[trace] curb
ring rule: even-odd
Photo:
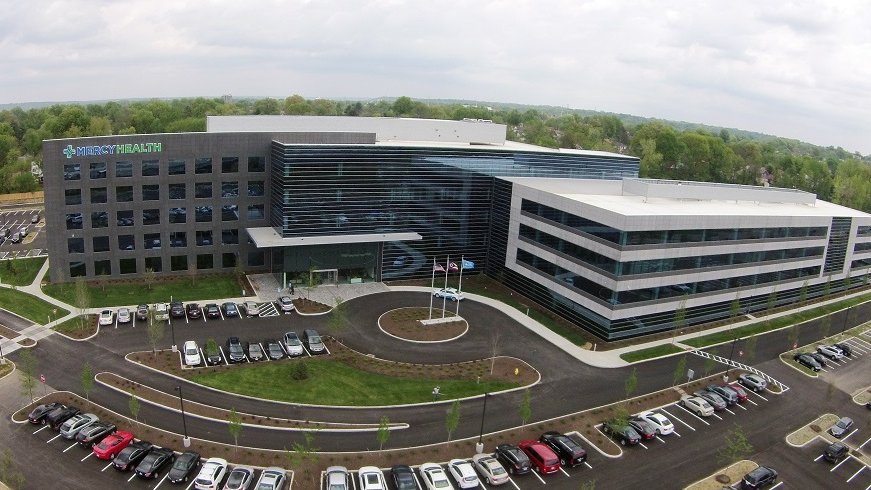
[[[390,311],[386,312],[379,316],[377,323],[379,330],[386,335],[395,339],[411,343],[422,344],[433,344],[449,342],[463,337],[469,331],[469,323],[464,318],[457,316],[458,320],[456,321],[463,321],[466,325],[465,330],[460,334],[452,338],[442,340],[430,341],[421,341],[402,338],[392,334],[384,330],[381,325],[381,317],[399,309],[395,309]]]

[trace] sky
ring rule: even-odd
[[[788,1],[501,0],[497,1],[366,0],[171,0],[0,0],[0,103],[235,95],[285,97],[297,93],[307,98],[358,99],[404,96],[423,99],[456,99],[563,106],[738,128],[871,154],[871,6],[866,0]]]

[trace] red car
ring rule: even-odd
[[[96,457],[105,460],[109,460],[113,458],[133,441],[134,437],[132,433],[124,431],[120,431],[105,437],[100,443],[93,446],[93,452]]]
[[[736,392],[738,398],[738,402],[741,403],[745,402],[748,398],[747,392],[737,383],[723,385],[729,388]]]
[[[533,467],[541,474],[547,474],[554,473],[560,470],[560,466],[559,457],[544,443],[533,440],[523,440],[517,446],[528,456]]]

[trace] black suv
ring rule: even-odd
[[[244,353],[244,349],[238,337],[229,337],[227,341],[227,354],[228,362],[233,363],[246,361],[246,358]]]
[[[842,352],[844,356],[849,357],[853,356],[852,355],[852,351],[851,346],[845,343],[836,343],[832,345],[837,348]]]
[[[80,413],[80,410],[74,407],[62,405],[50,412],[45,418],[45,422],[53,429],[58,429],[67,420]]]
[[[575,441],[566,435],[554,431],[550,431],[542,434],[538,440],[548,445],[556,454],[560,459],[560,463],[562,467],[573,467],[583,464],[586,460],[586,451]]]
[[[171,318],[175,318],[177,319],[185,317],[185,310],[184,305],[180,302],[171,302],[170,305],[170,314]]]
[[[827,461],[835,463],[841,460],[849,451],[849,447],[843,443],[839,441],[831,444],[824,452],[824,457]]]
[[[815,359],[809,355],[805,353],[798,353],[794,355],[794,360],[803,365],[816,372],[820,371],[821,367],[819,363]]]
[[[602,432],[615,438],[618,439],[621,445],[634,445],[640,442],[641,437],[635,429],[628,425],[623,425],[615,420],[610,420],[602,423]]]
[[[776,481],[778,474],[774,469],[766,466],[760,466],[744,476],[741,483],[743,489],[757,489],[771,484]]]
[[[186,306],[187,315],[189,319],[199,319],[202,315],[202,311],[197,303],[188,303]]]
[[[525,474],[531,472],[531,463],[528,457],[519,447],[508,444],[501,444],[496,447],[493,456],[507,469],[510,474]]]

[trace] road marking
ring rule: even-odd
[[[748,397],[747,401],[755,406],[757,406],[759,405]]]
[[[590,469],[592,469],[592,467],[585,459],[584,464],[585,465]]]
[[[833,472],[845,462],[849,460],[852,456],[848,453],[846,457],[840,462],[836,465],[830,469],[830,472]]]
[[[156,486],[155,484],[155,486],[153,490],[156,490],[163,482],[167,480],[168,475],[168,471]]]
[[[782,481],[780,482],[779,482],[775,485],[771,487],[770,486],[770,490],[774,490],[774,489],[779,487],[783,485],[784,482]]]
[[[62,436],[59,434],[55,436],[47,441],[45,442],[48,443],[49,443],[57,439]]]
[[[546,483],[540,475],[534,470],[533,470],[529,472],[536,476],[538,479],[542,484],[546,484]]]
[[[510,476],[508,480],[513,486],[514,486],[516,490],[520,490],[520,489]],[[418,486],[418,488],[422,488],[417,480],[417,476],[415,474],[415,481],[417,482]]]
[[[864,465],[860,467],[860,469],[855,472],[850,478],[846,480],[848,483],[866,468]]]
[[[79,443],[75,442],[63,451],[65,453],[78,444]]]
[[[135,471],[134,471],[130,478],[127,481],[128,483],[132,481],[136,476],[136,475]]]
[[[677,437],[681,437],[681,435],[675,430],[672,431],[673,434],[677,435]]]
[[[687,413],[709,426],[711,424],[706,421],[698,416],[694,413],[681,405],[674,405],[676,406],[687,412]]]
[[[825,455],[821,454],[815,458],[814,461],[815,462],[817,462]]]
[[[725,412],[726,411],[732,414],[733,415],[734,415],[736,414],[729,409],[730,408],[725,408]]]
[[[259,344],[261,348],[261,352],[263,355],[263,359],[265,359],[267,361],[271,361],[270,357],[268,355],[263,347],[263,344],[258,342],[258,346]]]
[[[660,442],[665,443],[665,439],[664,441],[659,435],[656,435],[655,438],[660,441]]]
[[[719,420],[723,420],[720,416],[715,413],[712,413],[712,417],[713,416],[719,419]]]
[[[104,471],[110,467],[111,467],[113,463],[110,460],[110,464],[109,462],[101,471],[102,472]]]
[[[754,391],[752,391],[750,392],[757,396],[761,398],[765,401],[767,402],[768,400],[767,398],[758,393]]]
[[[862,449],[870,440],[871,442],[871,438],[869,438],[859,446],[858,445],[858,449]]]
[[[570,478],[571,476],[566,472],[564,468],[560,467],[560,471],[566,476]]]
[[[45,422],[44,422],[42,423],[46,425],[44,425],[40,428],[33,432],[32,434],[36,434],[49,427],[48,426]]]
[[[841,437],[841,441],[846,441],[847,437],[848,438],[857,432],[858,432],[858,428],[856,428],[850,433],[842,438]]]
[[[668,412],[663,408],[659,409],[681,423],[690,429],[694,431],[696,430],[691,426],[679,418]]]
[[[194,485],[196,478],[194,478],[190,481],[192,482],[187,486],[185,490],[190,490],[190,488]],[[291,479],[292,481],[292,478]]]
[[[736,406],[746,411],[747,409],[743,406],[739,404],[735,403],[737,404],[733,406]]]
[[[230,363],[229,362],[227,356],[225,356],[222,346],[218,346],[223,360],[225,363],[225,365],[229,366]]]
[[[201,358],[201,364],[204,366],[208,366],[208,364],[202,348],[200,346],[199,350]]]
[[[80,462],[84,462],[87,459],[94,455],[94,453],[93,452],[89,452],[86,456],[81,459]]]
[[[647,446],[640,441],[637,443],[642,447],[647,450],[648,448]]]

